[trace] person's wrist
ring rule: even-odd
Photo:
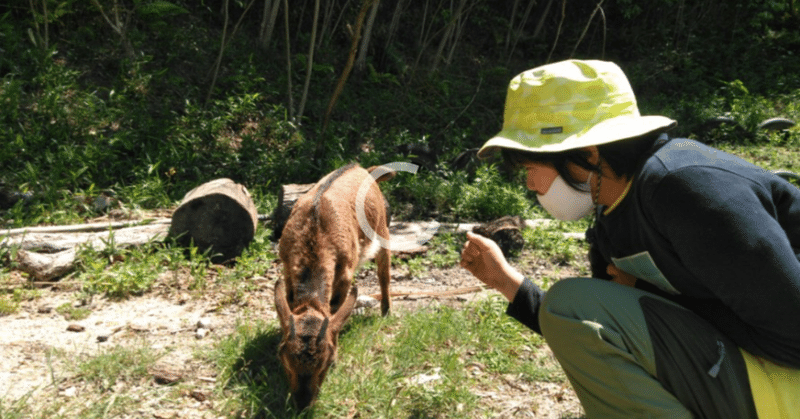
[[[498,290],[512,303],[525,278],[524,275],[509,265],[507,265],[504,270],[504,276],[507,278],[501,283],[503,284],[502,289]]]

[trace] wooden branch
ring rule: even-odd
[[[32,228],[24,234],[8,235],[3,237],[0,241],[0,247],[16,247],[28,251],[38,251],[42,253],[54,253],[85,245],[97,250],[105,249],[110,243],[116,246],[130,246],[141,245],[166,235],[170,224],[169,220],[160,220],[157,222],[153,222],[114,229],[97,230],[97,224],[67,226],[63,228],[51,227],[36,231]]]
[[[14,229],[9,229],[4,231],[0,231],[0,237],[34,234],[47,233],[69,233],[92,232],[99,232],[143,225],[170,224],[170,218],[163,218],[161,219],[146,219],[142,220],[102,223],[93,223],[72,225],[58,226],[26,227]]]
[[[585,26],[570,55],[570,57],[573,57],[578,47],[582,41],[586,34],[594,18],[598,11],[600,11],[603,18],[605,16],[602,12],[602,6],[603,0],[600,0],[593,11],[588,20],[586,26]]]

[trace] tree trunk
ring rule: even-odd
[[[261,28],[261,32],[259,38],[260,45],[265,49],[269,47],[274,30],[278,12],[280,4],[280,0],[266,0],[263,15]]]
[[[460,0],[458,7],[455,11],[451,10],[451,18],[446,27],[445,32],[440,41],[431,69],[431,73],[437,71],[439,63],[443,58],[444,50],[449,42],[451,45],[451,50],[455,48],[457,42],[460,35],[458,29],[460,20],[464,11],[467,0]],[[448,58],[443,60],[447,62]]]
[[[286,56],[287,84],[287,88],[289,120],[294,122],[293,103],[292,82],[291,49],[291,45],[289,23],[289,15],[288,0],[284,0],[284,18],[285,34]]]
[[[208,103],[213,92],[224,52],[226,44],[226,40],[227,30],[229,22],[229,1],[225,0],[223,4],[224,16],[224,21],[223,28],[222,37],[220,41],[220,48],[214,67],[212,79],[206,96],[205,103]]]
[[[344,17],[346,11],[351,0],[346,0],[334,23],[329,32],[332,34],[336,33],[342,20]],[[331,7],[331,10],[333,10],[333,7]],[[320,39],[321,43],[323,39]]]
[[[214,89],[222,59],[226,48],[230,41],[234,36],[250,7],[254,4],[255,0],[250,1],[241,15],[230,34],[231,35],[227,35],[227,29],[229,21],[229,12],[228,8],[229,2],[226,0],[224,4],[224,14],[225,18],[223,31],[220,48],[213,72],[213,78],[206,97],[206,104],[209,101]]]
[[[357,71],[363,71],[366,66],[366,58],[368,51],[372,31],[380,2],[380,0],[374,0],[373,6],[367,19],[367,23],[361,43],[357,59],[356,58],[355,66]]]
[[[357,17],[355,26],[353,30],[351,47],[348,59],[331,98],[325,114],[322,131],[325,132],[331,115],[339,96],[342,92],[345,84],[352,70],[354,63],[361,35],[361,30],[366,14],[374,0],[365,0]],[[317,145],[317,156],[322,151],[322,140],[325,136],[319,135],[320,140]]]
[[[212,261],[218,263],[236,258],[253,239],[258,223],[257,211],[249,193],[245,187],[235,183],[231,179],[222,178],[202,184],[186,194],[178,208],[173,214],[169,234],[180,246],[189,246],[191,242],[203,252],[208,251]]]
[[[504,45],[505,51],[508,52],[511,48],[512,41],[513,29],[515,25],[516,13],[519,6],[519,0],[514,0],[511,13],[511,16],[509,20],[508,25],[506,37]]]
[[[317,49],[321,48],[324,40],[327,34],[331,24],[335,2],[332,0],[325,0],[325,4],[323,7],[324,12],[322,18],[322,23],[317,43]]]
[[[531,0],[528,5],[518,26],[513,36],[513,39],[509,49],[507,45],[508,58],[510,58],[514,51],[517,43],[522,35],[523,31],[531,12],[533,7],[536,3],[536,0]],[[549,9],[549,3],[548,6]]]
[[[397,0],[397,1],[390,25],[387,32],[387,37],[385,46],[383,50],[388,50],[390,45],[399,26],[401,16],[403,12],[406,0]]]
[[[306,76],[300,105],[298,110],[297,123],[301,124],[308,92],[313,66],[313,62],[319,15],[320,0],[315,0],[315,6],[311,38],[309,46],[309,51],[307,59],[307,63]]]

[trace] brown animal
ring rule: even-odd
[[[390,309],[389,281],[390,277],[390,250],[369,238],[359,225],[356,213],[356,198],[359,188],[376,167],[366,170],[351,163],[327,175],[295,203],[279,242],[279,254],[284,270],[283,279],[278,281],[275,288],[275,304],[283,334],[279,349],[279,357],[289,379],[293,400],[299,409],[304,409],[315,401],[328,370],[336,358],[339,332],[353,310],[357,296],[357,288],[352,285],[353,272],[362,261],[375,256],[382,295],[381,302],[382,315],[387,315]],[[373,230],[385,239],[389,240],[387,204],[376,183],[370,184],[363,207],[366,219]],[[376,180],[383,181],[392,178],[396,172],[390,172]]]

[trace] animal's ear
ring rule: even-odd
[[[285,281],[282,279],[278,279],[275,286],[274,293],[274,297],[275,307],[282,330],[286,331],[293,327],[292,313],[288,304],[285,287]]]
[[[396,176],[396,172],[386,167],[382,166],[373,166],[366,169],[371,175],[373,171],[378,170],[377,175],[376,182],[381,182],[390,180]]]
[[[330,326],[333,333],[338,333],[341,329],[353,310],[357,300],[358,292],[356,286],[352,286],[346,300],[341,305],[338,310],[331,319]]]

